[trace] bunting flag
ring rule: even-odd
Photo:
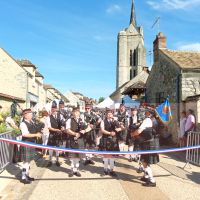
[[[161,121],[165,124],[169,124],[172,119],[172,114],[169,100],[170,99],[166,98],[165,102],[158,106],[155,110],[159,117]]]

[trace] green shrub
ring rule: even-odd
[[[6,123],[1,123],[0,126],[0,134],[3,133],[7,132],[8,130],[5,124]]]

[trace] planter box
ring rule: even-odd
[[[13,151],[14,145],[9,143],[0,141],[0,172],[4,170],[7,165],[12,162],[13,156]],[[2,133],[1,132],[0,137],[9,139],[13,139],[14,138],[13,136],[13,132],[11,131],[7,131],[9,132]]]

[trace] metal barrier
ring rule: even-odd
[[[186,161],[187,163],[185,164],[189,163],[193,163],[191,164],[199,165],[200,167],[200,149],[190,149],[192,150],[187,150],[186,155]],[[200,145],[200,132],[189,132],[187,139],[187,147],[191,146],[195,146]]]
[[[13,156],[13,151],[14,145],[4,142],[0,141],[0,172],[3,171],[6,166],[11,162],[12,162]],[[7,138],[7,139],[11,139],[13,138],[12,133],[12,131],[7,132],[2,134],[0,134],[0,137]]]

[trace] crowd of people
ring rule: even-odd
[[[181,147],[186,146],[188,133],[191,131],[194,131],[196,127],[196,123],[195,116],[193,110],[189,109],[186,113],[186,111],[182,111],[180,120],[179,124],[178,139],[178,143],[179,147]]]
[[[61,100],[57,106],[57,102],[52,102],[51,111],[49,112],[44,109],[39,113],[39,121],[33,120],[33,114],[31,109],[25,109],[22,113],[23,117],[20,126],[23,141],[30,142],[37,142],[41,140],[43,145],[47,145],[57,147],[76,149],[107,151],[124,151],[128,145],[128,151],[155,149],[159,148],[159,142],[156,130],[157,122],[153,108],[147,108],[143,106],[139,108],[132,108],[129,112],[122,103],[117,111],[115,111],[110,109],[102,110],[93,109],[91,104],[87,104],[85,108],[85,112],[81,113],[79,108],[75,107],[71,110],[65,108],[64,102]],[[159,158],[157,154],[139,155],[131,153],[128,162],[137,161],[139,164],[137,172],[140,173],[144,172],[144,175],[141,179],[144,186],[157,186],[151,170],[150,164],[154,164],[158,162]],[[92,154],[84,154],[71,152],[64,155],[66,159],[70,159],[71,166],[71,170],[68,176],[71,177],[76,176],[80,178],[81,174],[79,170],[80,162],[82,161],[84,165],[94,165],[95,163]],[[35,149],[27,147],[21,147],[20,155],[23,162],[21,182],[25,184],[31,183],[35,179],[29,176],[30,162],[33,160],[36,153]],[[116,177],[118,173],[114,170],[116,157],[113,153],[108,155],[102,155],[103,159],[103,165],[102,176],[108,176]],[[53,150],[43,150],[43,156],[46,157],[49,153],[49,158],[47,167],[51,167],[54,162],[52,161],[54,153]],[[55,151],[55,165],[60,168],[59,156],[63,152]]]
[[[128,110],[122,103],[117,111],[109,109],[101,110],[94,108],[90,104],[86,104],[85,112],[81,113],[79,108],[75,107],[67,110],[64,103],[61,99],[58,103],[52,102],[51,110],[47,111],[45,108],[39,112],[38,119],[35,118],[31,109],[23,109],[21,122],[19,126],[22,134],[22,140],[27,142],[40,143],[44,145],[74,149],[94,150],[105,151],[123,151],[127,150],[131,152],[139,150],[154,150],[159,149],[159,123],[161,123],[155,112],[154,108],[146,105],[142,105],[138,108],[132,108]],[[80,162],[82,161],[84,165],[94,165],[95,163],[92,154],[83,154],[71,152],[64,154],[62,151],[44,150],[42,152],[43,157],[48,157],[48,162],[47,167],[51,167],[53,164],[53,156],[55,153],[55,165],[60,168],[59,156],[63,155],[66,159],[70,159],[71,169],[69,176],[70,177],[76,176],[80,178],[81,174],[79,170]],[[133,153],[129,155],[128,161],[131,162],[135,161],[139,163],[137,173],[145,173],[141,178],[144,186],[150,186],[155,187],[156,183],[150,165],[155,164],[159,162],[159,158],[158,154],[147,154],[139,155]],[[23,162],[21,182],[25,184],[31,183],[35,179],[29,176],[30,163],[34,158],[36,154],[36,150],[34,148],[24,147],[20,147],[20,157]],[[182,145],[185,141],[188,132],[194,129],[195,119],[190,109],[187,114],[184,111],[180,120],[179,144]],[[113,177],[118,176],[114,169],[116,156],[112,154],[107,155],[103,154],[103,165],[102,176],[106,176],[109,175]],[[11,116],[8,116],[6,120],[7,126],[17,128]]]

